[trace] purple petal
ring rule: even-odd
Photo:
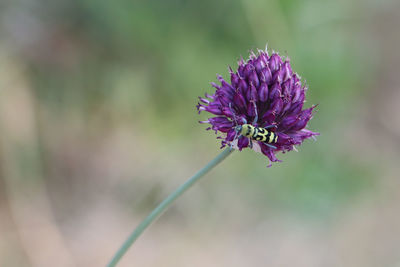
[[[281,162],[281,161],[277,159],[274,153],[273,149],[272,149],[265,144],[261,142],[258,142],[261,148],[262,153],[268,157],[271,162]],[[270,165],[269,166],[270,168]]]
[[[265,83],[270,84],[272,80],[272,74],[270,69],[267,65],[261,72],[260,76],[262,81],[267,82]]]
[[[235,90],[232,86],[223,79],[222,76],[218,75],[218,79],[221,83],[221,89],[222,89],[227,93],[231,95]]]
[[[240,77],[241,78],[245,78],[244,71],[245,67],[244,62],[242,65],[240,60],[238,63],[239,64],[238,69],[238,74]],[[242,60],[243,62],[243,59]]]
[[[232,72],[231,73],[231,83],[234,88],[237,88],[239,83],[239,76],[236,74]]]
[[[301,119],[289,130],[293,131],[297,131],[303,129],[307,124],[308,120],[304,119]]]
[[[282,131],[287,130],[294,125],[297,121],[297,116],[288,116],[283,119],[279,125],[279,130]]]
[[[293,126],[290,130],[293,131],[298,131],[304,128],[307,124],[310,119],[311,119],[312,115],[312,110],[316,107],[312,107],[302,111],[298,118],[298,121]]]
[[[217,130],[221,132],[225,133],[229,132],[232,128],[233,127],[218,127],[218,129]]]
[[[259,100],[262,102],[266,102],[268,98],[268,85],[265,82],[261,83],[261,84],[259,88]]]
[[[243,136],[238,139],[238,144],[237,144],[240,151],[244,148],[248,147],[249,143],[249,139],[246,137]]]
[[[261,56],[257,58],[254,64],[255,66],[255,68],[258,74],[260,74],[262,70],[266,65],[265,61],[263,60]]]
[[[271,100],[273,100],[277,98],[280,98],[281,91],[281,87],[279,83],[274,83],[270,89],[269,98]]]
[[[256,87],[252,84],[250,84],[250,87],[248,91],[247,89],[246,96],[248,101],[257,101],[258,97],[257,91]]]
[[[273,73],[272,78],[272,82],[279,83],[281,83],[283,79],[283,72],[279,66],[279,69]]]
[[[283,80],[281,81],[287,81],[292,75],[292,70],[290,64],[288,60],[286,60],[283,64],[282,68],[283,72]]]
[[[293,85],[292,80],[287,80],[287,81],[282,83],[282,95],[283,95],[289,99],[290,99],[291,91],[292,91],[292,87]]]
[[[205,93],[205,97],[207,98],[214,99],[215,97],[215,95],[213,95],[215,94],[211,95],[207,93]]]
[[[244,77],[248,79],[251,73],[255,68],[254,67],[251,63],[250,63],[246,64],[246,65],[244,69]]]
[[[293,91],[294,91],[293,97],[292,98],[292,102],[297,102],[299,100],[301,93],[302,89],[301,91],[301,85],[299,84],[295,84],[294,87]]]
[[[208,119],[209,122],[213,124],[226,125],[232,125],[233,127],[233,123],[227,118],[223,116],[218,116],[220,117],[213,117]]]
[[[254,70],[249,74],[248,81],[249,83],[255,85],[253,86],[258,87],[260,83],[259,78],[258,80],[258,76],[255,70]]]
[[[289,113],[292,114],[297,114],[302,110],[303,106],[303,102],[297,102],[293,104],[292,103]]]
[[[231,103],[231,99],[224,95],[218,95],[218,99],[223,106],[229,106],[229,103]]]
[[[247,83],[244,79],[240,79],[239,82],[238,87],[240,91],[243,95],[246,94],[248,88],[248,84]]]
[[[281,57],[277,54],[275,53],[271,55],[269,62],[269,66],[272,72],[276,72],[280,67],[280,66],[282,63]]]
[[[290,110],[291,106],[292,103],[291,103],[289,99],[285,98],[283,100],[283,106],[282,113],[285,113]]]
[[[245,108],[246,108],[247,104],[246,106],[246,101],[243,96],[243,95],[238,92],[236,92],[234,96],[234,100],[233,98],[234,103],[237,107],[242,109]]]
[[[247,115],[250,117],[254,117],[256,115],[255,110],[255,102],[253,101],[251,101],[247,107]]]
[[[220,86],[213,82],[209,83],[211,84],[211,86],[217,89],[218,89],[222,88]]]
[[[208,99],[200,97],[198,97],[200,101],[204,103],[205,104],[209,104],[210,102]]]
[[[271,107],[272,112],[275,114],[280,114],[283,108],[283,102],[281,98],[276,98],[272,104]]]
[[[236,131],[233,129],[231,129],[227,134],[226,139],[224,140],[229,141],[233,141],[234,138],[236,134]]]
[[[264,126],[263,124],[264,128],[265,126],[273,124],[274,120],[275,122],[276,116],[272,111],[273,110],[268,110],[262,117],[262,121],[264,122]]]
[[[233,118],[234,116],[232,112],[231,108],[225,106],[220,110],[222,110],[222,114],[230,118]]]
[[[260,58],[266,66],[268,63],[269,58],[268,53],[267,51],[263,51],[261,50],[259,51],[260,55],[259,53],[259,58]]]
[[[278,138],[277,145],[279,146],[283,146],[289,144],[291,145],[292,144],[291,141],[292,138],[288,135],[283,133],[278,133]]]
[[[223,115],[222,110],[221,112],[221,107],[218,105],[210,105],[206,107],[205,106],[205,110],[213,114],[218,115]]]

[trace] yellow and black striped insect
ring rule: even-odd
[[[270,131],[269,131],[265,128],[260,127],[256,127],[250,124],[245,124],[241,125],[237,125],[234,130],[239,134],[257,141],[265,142],[270,144],[278,142],[277,141],[278,137],[274,132]]]
[[[272,144],[276,143],[278,139],[278,135],[271,131],[268,131],[267,128],[275,127],[275,125],[268,126],[264,128],[262,127],[256,127],[250,124],[245,123],[247,124],[239,125],[235,126],[235,130],[237,134],[237,135],[241,135],[250,138],[250,143],[252,140],[264,142],[265,143],[272,148],[277,148],[274,146],[270,144]],[[252,143],[250,145],[252,148]]]
[[[276,127],[276,125],[271,125],[264,127],[257,127],[247,123],[246,119],[243,119],[244,124],[238,125],[236,117],[234,112],[230,104],[229,106],[233,115],[234,121],[236,125],[235,130],[236,134],[233,140],[236,140],[240,136],[244,136],[249,138],[250,144],[251,149],[253,145],[252,140],[263,142],[271,148],[276,149],[276,147],[270,144],[276,144],[279,136],[272,131],[266,130],[270,128]],[[256,105],[255,108],[255,112],[256,116],[255,116],[253,124],[257,124],[256,123],[258,119],[258,115]]]

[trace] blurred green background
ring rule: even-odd
[[[142,236],[123,259],[119,266],[400,266],[399,160],[400,136],[400,81],[397,74],[400,66],[399,1],[244,0],[218,1],[151,0],[147,1],[65,0],[1,0],[0,12],[0,266],[104,266],[135,226],[170,192],[219,153],[219,141],[197,121],[207,118],[206,113],[196,114],[197,96],[213,91],[209,83],[215,81],[217,73],[228,78],[228,65],[235,67],[241,55],[246,58],[251,49],[268,47],[290,57],[293,68],[309,85],[307,105],[319,104],[318,110],[308,128],[322,133],[317,142],[307,141],[295,152],[277,156],[284,161],[266,169],[267,158],[251,151],[236,152],[187,193],[156,223]]]

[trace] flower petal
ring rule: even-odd
[[[238,140],[238,144],[237,144],[240,151],[244,148],[248,147],[249,143],[249,139],[247,137],[241,136]]]

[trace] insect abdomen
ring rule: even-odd
[[[276,143],[277,141],[277,135],[273,132],[267,130],[261,127],[255,127],[249,124],[243,124],[242,127],[241,134],[254,140],[269,143]]]
[[[269,143],[276,143],[277,141],[277,135],[273,132],[267,130],[261,127],[255,127],[255,129],[254,133],[252,137],[253,140]]]

